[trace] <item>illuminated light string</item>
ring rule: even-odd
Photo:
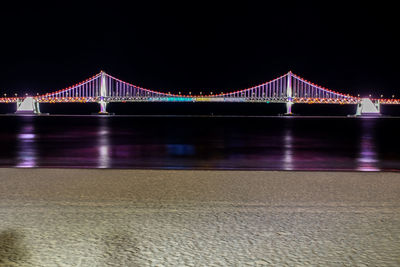
[[[78,89],[76,88],[80,89],[80,87],[87,85],[100,77],[101,73],[99,73],[89,78],[82,82],[66,88],[61,90],[56,91],[51,93],[47,93],[36,97],[37,99],[41,100],[44,98],[54,97],[59,98],[66,98],[70,99],[67,97],[67,93],[71,93],[71,95],[75,95],[77,94],[74,90]]]
[[[359,98],[354,96],[348,95],[343,94],[329,89],[323,87],[310,82],[299,76],[294,74],[292,74],[292,77],[312,87],[313,88],[324,91],[330,93],[332,93],[336,95],[341,97],[348,98],[356,99],[358,100]]]

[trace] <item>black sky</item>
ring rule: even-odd
[[[1,65],[0,93],[46,92],[64,88],[103,70],[126,81],[148,88],[169,91],[204,91],[209,88],[215,90],[225,91],[243,88],[270,80],[291,70],[309,80],[332,89],[353,94],[382,93],[386,96],[393,94],[400,94],[397,80],[399,68],[398,12],[394,5],[380,1],[369,3],[362,1],[339,2],[335,1],[202,1],[131,1],[128,5],[117,1],[85,3],[61,2],[55,1],[51,4],[32,1],[28,4],[19,2],[1,8],[0,14],[1,32]]]

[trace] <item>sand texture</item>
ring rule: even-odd
[[[0,169],[0,266],[400,266],[400,173],[321,172],[212,171],[103,170],[45,169],[6,169]]]

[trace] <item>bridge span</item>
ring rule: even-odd
[[[304,103],[311,104],[350,104],[357,105],[357,110],[355,115],[380,115],[380,104],[400,104],[400,99],[378,99],[362,98],[349,95],[334,91],[315,84],[300,77],[291,72],[291,71],[275,79],[253,87],[226,93],[212,94],[214,93],[192,95],[191,93],[187,94],[175,94],[147,89],[125,82],[102,71],[101,72],[84,81],[73,85],[67,88],[36,96],[14,97],[0,97],[0,103],[16,103],[17,107],[16,114],[40,114],[40,103],[98,103],[100,108],[99,114],[108,114],[107,109],[108,103],[115,102],[226,102],[275,103],[282,103],[286,105],[286,115],[292,115],[292,105]]]

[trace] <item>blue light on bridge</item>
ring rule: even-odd
[[[157,98],[149,98],[150,101],[159,101],[176,102],[192,102],[193,100],[193,98],[187,97],[159,97]]]

